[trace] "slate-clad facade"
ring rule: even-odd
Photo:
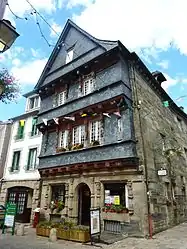
[[[140,234],[145,235],[151,233],[149,222],[151,215],[161,213],[161,210],[156,212],[147,194],[149,193],[150,181],[155,182],[155,177],[149,179],[149,172],[148,168],[153,166],[152,155],[147,155],[145,150],[149,149],[151,138],[147,138],[147,133],[153,124],[148,122],[145,130],[144,121],[147,114],[143,112],[146,108],[141,104],[145,102],[141,89],[146,88],[149,93],[147,98],[157,95],[159,104],[167,98],[171,100],[158,83],[166,80],[162,74],[157,77],[152,75],[141,61],[134,53],[130,53],[119,41],[107,41],[96,39],[68,20],[56,46],[49,59],[35,88],[41,98],[41,106],[38,116],[38,128],[43,134],[42,144],[39,163],[39,170],[42,181],[41,206],[45,211],[46,218],[53,219],[62,215],[80,224],[89,225],[89,209],[95,207],[101,207],[102,229],[110,232]],[[51,208],[51,201],[60,201],[64,202],[64,208],[58,213]],[[178,111],[185,123],[186,114],[174,105],[173,112]],[[160,229],[159,224],[153,221],[153,231]],[[169,215],[163,219],[171,219]],[[168,228],[168,224],[162,228]],[[153,187],[157,188],[156,182]]]

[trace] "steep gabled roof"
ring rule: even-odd
[[[71,27],[75,28],[77,30],[81,33],[88,38],[97,45],[101,47],[106,51],[107,51],[114,48],[114,47],[118,46],[118,41],[115,41],[101,40],[94,37],[90,34],[86,32],[86,31],[82,29],[69,19],[68,19],[60,36],[47,62],[39,79],[34,89],[37,89],[40,85],[42,82],[42,81],[49,71],[59,52],[59,46],[61,46],[67,34]]]

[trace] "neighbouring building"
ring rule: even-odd
[[[6,162],[3,176],[1,193],[0,194],[0,204],[5,204],[7,201],[18,204],[18,212],[16,217],[16,221],[26,223],[30,222],[32,218],[32,210],[36,208],[39,204],[40,194],[40,177],[39,173],[37,169],[38,163],[38,156],[40,152],[41,142],[42,138],[42,134],[38,130],[36,126],[37,120],[37,115],[39,110],[40,104],[40,99],[38,95],[32,92],[23,96],[27,97],[25,113],[19,116],[12,118],[12,123],[11,132],[7,155],[6,156]]]
[[[4,121],[6,122],[0,121],[0,189],[1,191],[1,186],[3,175],[4,169],[6,158],[9,142],[11,129],[12,123],[11,121]]]
[[[101,214],[102,230],[120,233],[127,232],[132,234],[147,235],[160,231],[185,220],[186,216],[187,139],[187,116],[181,108],[177,106],[160,85],[166,80],[161,72],[151,73],[137,55],[128,51],[120,41],[109,41],[96,39],[72,22],[68,20],[35,88],[41,98],[41,107],[39,112],[37,125],[43,135],[41,152],[39,158],[39,170],[41,178],[41,208],[45,210],[46,219],[58,218],[62,215],[73,221],[83,225],[89,225],[89,213],[90,207],[101,207]],[[61,201],[65,202],[62,212],[57,213],[51,209],[51,201]]]

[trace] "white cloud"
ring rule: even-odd
[[[186,29],[187,17],[186,13],[187,5],[187,0],[135,0],[95,0],[95,2],[87,6],[79,16],[73,16],[76,23],[96,37],[103,39],[121,40],[126,47],[133,50],[141,48],[147,48],[154,47],[163,50],[167,50],[172,45],[176,47],[183,54],[187,54],[187,36]],[[72,2],[77,2],[77,0]],[[78,2],[83,2],[82,0]]]
[[[35,85],[37,82],[47,61],[47,59],[41,59],[39,60],[35,60],[30,62],[24,63],[23,63],[19,66],[14,66],[11,70],[11,71],[16,79],[18,80],[21,85],[27,85],[31,84]]]
[[[57,32],[55,32],[52,30],[51,29],[50,37],[56,37],[58,33],[60,36],[61,30],[62,32],[62,27],[53,21],[52,26],[51,24],[52,28]]]
[[[56,1],[54,0],[29,0],[29,1],[39,12],[40,10],[50,13],[56,9]],[[9,5],[12,11],[16,14],[21,16],[32,9],[31,7],[26,0],[19,0],[19,5],[17,1],[13,0],[9,0]],[[6,12],[9,12],[8,8],[7,7]]]
[[[158,64],[161,68],[165,69],[168,69],[169,65],[169,61],[167,60],[163,60],[157,63],[157,66]]]
[[[15,66],[19,66],[21,63],[21,61],[17,58],[16,58],[12,60],[12,64]]]
[[[39,51],[35,49],[31,48],[31,52],[33,57],[39,57],[40,55]]]
[[[79,5],[87,7],[91,5],[94,1],[95,0],[69,0],[67,4],[67,8],[72,8]]]
[[[170,77],[168,74],[164,73],[164,75],[167,80],[168,81],[163,82],[162,85],[163,89],[167,91],[169,87],[176,85],[178,82],[179,84],[179,79]]]

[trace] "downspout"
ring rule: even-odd
[[[132,74],[131,77],[131,86],[133,90],[134,96],[134,100],[135,106],[132,108],[137,108],[138,114],[139,123],[141,139],[142,139],[142,146],[143,158],[143,162],[145,170],[145,179],[146,193],[147,205],[148,223],[149,231],[148,229],[149,234],[149,238],[153,239],[152,238],[153,229],[152,226],[152,220],[150,204],[150,197],[149,186],[148,173],[147,158],[145,146],[145,140],[143,134],[143,129],[141,113],[141,108],[138,99],[138,94],[135,77],[134,67],[133,63],[129,62],[130,72]]]

